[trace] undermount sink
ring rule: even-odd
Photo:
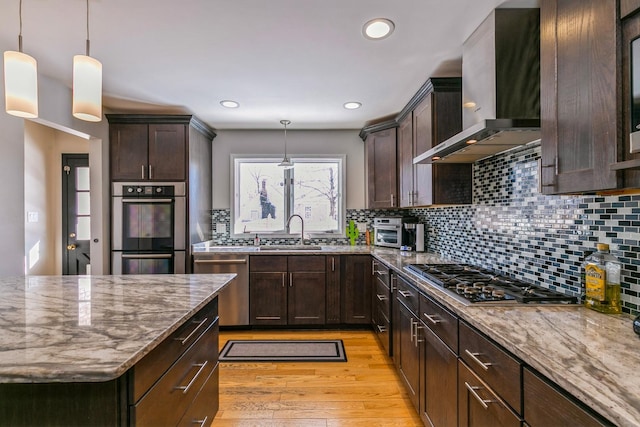
[[[260,246],[258,250],[267,251],[298,251],[303,250],[314,251],[322,250],[322,246],[304,245],[266,245],[264,246]]]

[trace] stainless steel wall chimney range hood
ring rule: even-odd
[[[470,163],[530,142],[540,138],[540,17],[538,8],[514,9],[495,9],[463,44],[462,77],[463,107],[463,131],[414,158],[413,163]]]

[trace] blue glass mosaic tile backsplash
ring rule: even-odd
[[[473,204],[461,206],[442,206],[401,210],[347,210],[347,221],[366,222],[370,230],[373,218],[377,216],[407,214],[418,216],[428,226],[428,250],[459,261],[485,267],[513,277],[563,292],[575,294],[580,292],[581,261],[594,250],[597,242],[609,243],[611,252],[623,262],[622,285],[623,311],[638,315],[640,304],[640,259],[640,195],[600,196],[546,196],[538,193],[538,160],[541,156],[538,142],[474,163],[474,185]],[[213,242],[219,245],[252,245],[252,239],[233,239],[227,234],[215,234],[215,224],[224,222],[230,230],[230,210],[225,209],[212,211]],[[348,244],[348,239],[311,239],[312,244]],[[261,240],[266,244],[295,244],[297,239]],[[364,233],[360,234],[357,244],[364,244]]]

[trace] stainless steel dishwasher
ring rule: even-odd
[[[211,274],[220,273],[234,273],[238,276],[231,282],[227,286],[219,295],[219,316],[220,326],[238,326],[249,325],[249,255],[232,253],[224,254],[194,253],[194,274],[207,273]]]

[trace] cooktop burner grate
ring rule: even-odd
[[[523,303],[562,303],[573,304],[577,303],[577,298],[511,278],[507,276],[499,275],[487,269],[464,264],[413,264],[405,267],[405,269],[437,286],[441,287],[454,294],[466,301],[473,303],[508,301]]]

